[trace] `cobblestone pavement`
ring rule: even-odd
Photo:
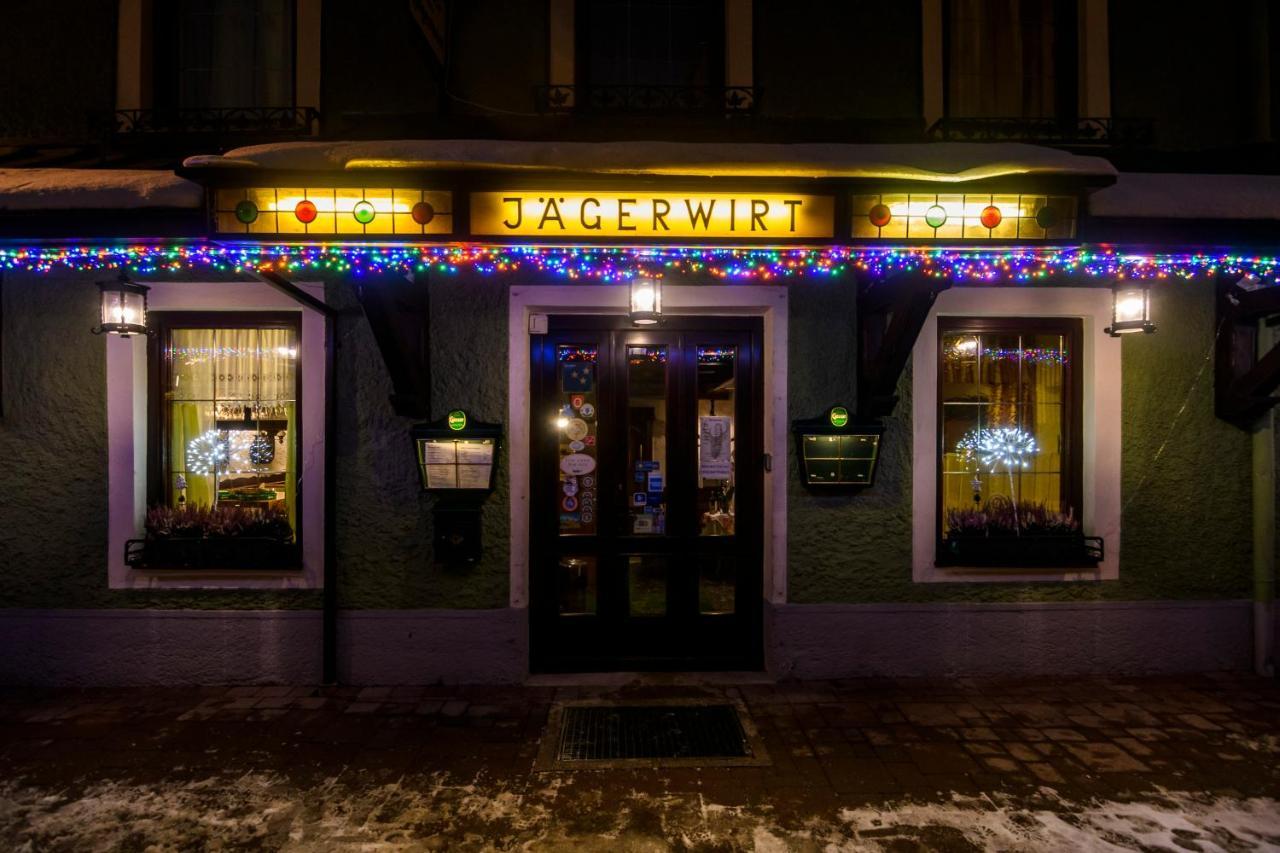
[[[613,687],[242,687],[0,691],[0,847],[19,850],[272,849],[324,850],[481,849],[1041,850],[1047,849],[1216,850],[1280,849],[1280,686],[1242,675],[1151,679],[883,680],[693,686],[659,678]],[[547,773],[533,768],[550,708],[556,702],[587,698],[646,699],[701,696],[742,700],[772,759],[766,767],[614,769]]]

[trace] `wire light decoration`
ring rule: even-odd
[[[1013,478],[1014,470],[1029,467],[1028,459],[1038,453],[1038,445],[1034,436],[1023,430],[1011,427],[970,430],[957,442],[955,450],[966,463],[983,466],[993,473],[1002,466],[1009,477],[1010,501],[1014,514],[1015,531],[1019,530],[1016,497]]]

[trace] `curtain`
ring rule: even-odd
[[[1054,0],[949,0],[948,114],[953,117],[1048,117],[1054,115]]]
[[[296,530],[296,486],[298,466],[295,372],[298,348],[294,329],[242,329],[176,329],[171,333],[169,353],[172,380],[168,390],[169,414],[170,501],[176,505],[179,497],[178,476],[185,478],[187,504],[194,506],[213,505],[218,486],[213,473],[191,456],[191,443],[198,439],[225,441],[231,454],[219,477],[223,488],[262,486],[279,490],[283,481],[284,501]],[[274,442],[271,461],[254,460],[249,453],[254,440],[265,437]]]

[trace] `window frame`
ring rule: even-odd
[[[943,118],[968,119],[1012,118],[1031,121],[1048,120],[1069,126],[1075,125],[1080,118],[1079,41],[1079,24],[1087,14],[1081,7],[1082,0],[1052,0],[1055,42],[1053,51],[1054,93],[1052,114],[1047,116],[957,116],[953,114],[950,90],[953,28],[952,19],[953,0],[941,0],[941,106]]]
[[[1083,356],[1083,322],[1080,318],[1056,316],[982,316],[944,315],[938,317],[934,343],[937,377],[934,393],[936,414],[934,446],[935,502],[934,513],[935,565],[943,566],[943,524],[944,503],[943,472],[944,405],[942,380],[945,355],[943,345],[944,336],[958,334],[991,335],[1060,334],[1066,339],[1069,357],[1064,367],[1064,430],[1066,434],[1062,464],[1061,500],[1064,506],[1069,506],[1083,525],[1084,519],[1084,405],[1083,370],[1080,363]]]
[[[169,500],[167,473],[170,469],[169,439],[170,423],[164,396],[172,381],[171,360],[164,356],[173,331],[183,329],[289,329],[293,331],[300,351],[302,342],[302,318],[300,312],[276,311],[150,311],[149,318],[155,333],[147,338],[147,392],[146,503],[149,507]],[[297,442],[299,465],[295,472],[294,543],[302,554],[304,500],[302,486],[301,451],[303,447],[303,392],[302,357],[294,358],[294,375],[295,435],[289,439]]]

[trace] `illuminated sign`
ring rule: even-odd
[[[452,194],[444,191],[386,188],[283,187],[218,189],[215,196],[215,227],[219,234],[359,235],[415,236],[449,234],[453,231]]]
[[[743,193],[572,192],[545,190],[478,192],[471,194],[471,234],[488,236],[557,237],[661,240],[666,239],[730,238],[764,242],[781,239],[830,239],[833,235],[833,201],[830,197],[799,194]]]
[[[1022,194],[960,193],[885,193],[854,196],[852,202],[853,227],[851,236],[856,239],[965,240],[1045,240],[1074,238],[1076,231],[1076,198],[1069,196]]]

